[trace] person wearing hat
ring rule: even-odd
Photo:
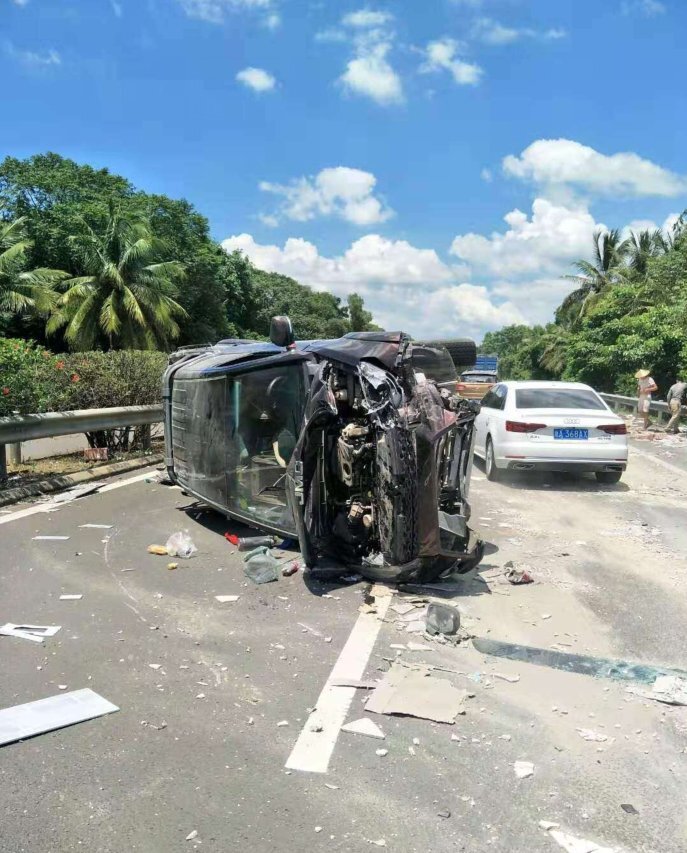
[[[649,416],[652,392],[658,390],[658,387],[647,369],[640,369],[634,374],[637,380],[638,390],[638,413],[642,419],[644,430],[647,430],[649,425]]]

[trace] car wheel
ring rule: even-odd
[[[501,472],[496,465],[492,438],[487,436],[485,451],[485,471],[487,479],[492,482],[501,479]]]
[[[617,484],[620,480],[622,475],[622,471],[596,471],[595,475],[598,482],[604,484]]]

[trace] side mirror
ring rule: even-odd
[[[293,344],[295,339],[290,318],[287,316],[276,316],[271,319],[270,332],[270,341],[277,346],[285,348],[289,347]]]

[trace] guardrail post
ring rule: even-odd
[[[4,483],[7,479],[6,449],[5,444],[0,444],[0,484]]]
[[[20,441],[16,443],[11,443],[9,446],[9,462],[14,465],[21,465],[22,461],[22,446]]]

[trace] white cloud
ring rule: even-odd
[[[12,1],[16,6],[23,7],[29,4],[29,0],[12,0]]]
[[[113,12],[116,17],[121,18],[123,15],[123,8],[121,4],[115,0],[110,0],[110,4]]]
[[[485,167],[480,171],[480,176],[485,182],[490,183],[493,181],[493,174],[490,169]]]
[[[268,29],[275,30],[279,28],[281,24],[281,17],[278,12],[273,12],[268,14],[263,21],[264,26]]]
[[[393,211],[373,193],[377,182],[375,175],[362,170],[340,166],[321,170],[315,177],[302,177],[284,185],[265,182],[260,183],[260,189],[281,197],[283,202],[279,211],[282,217],[297,221],[307,221],[319,216],[334,216],[356,225],[365,226],[384,222],[393,216]]]
[[[666,5],[658,0],[626,0],[622,4],[622,9],[624,14],[638,13],[648,17],[653,17],[666,13]]]
[[[370,98],[381,105],[400,103],[404,101],[402,81],[387,59],[391,46],[390,42],[380,42],[374,45],[358,50],[356,57],[347,63],[346,69],[339,79],[347,91]]]
[[[548,189],[547,195],[556,193],[557,189],[581,190],[598,195],[635,197],[646,196],[677,196],[687,190],[687,178],[677,175],[632,152],[628,152],[605,155],[576,141],[565,139],[540,139],[528,146],[519,156],[509,155],[503,159],[503,171],[508,175],[528,181]]]
[[[403,240],[393,241],[376,234],[369,234],[356,241],[339,257],[322,256],[314,244],[298,238],[288,238],[283,247],[257,244],[250,234],[242,234],[227,239],[222,244],[226,251],[241,250],[260,268],[291,276],[317,289],[330,291],[344,298],[352,292],[360,292],[378,323],[389,329],[404,329],[418,338],[469,335],[479,337],[486,331],[509,323],[525,322],[525,316],[510,302],[494,298],[484,286],[460,282],[461,269],[445,264],[434,250],[417,248]]]
[[[54,66],[58,66],[62,64],[61,56],[56,50],[52,49],[42,52],[21,49],[17,48],[8,41],[5,45],[5,52],[11,58],[28,68],[35,69],[42,69]]]
[[[474,233],[457,236],[452,243],[450,252],[470,265],[480,276],[507,279],[518,277],[553,277],[567,272],[571,260],[588,255],[593,231],[598,225],[587,209],[583,206],[572,208],[556,204],[544,198],[538,198],[533,201],[531,218],[525,213],[517,209],[511,211],[503,218],[509,227],[505,232],[494,232],[488,237]]]
[[[368,8],[364,8],[348,14],[342,18],[342,25],[357,28],[364,28],[381,27],[388,24],[393,20],[393,16],[389,13],[382,11],[376,11]]]
[[[563,38],[566,34],[564,30],[556,28],[541,31],[528,28],[521,28],[507,27],[490,18],[479,18],[473,24],[473,36],[487,44],[497,46],[510,44],[523,38],[530,38],[544,40],[555,40]]]
[[[425,61],[420,68],[421,73],[431,73],[446,70],[451,73],[456,84],[461,85],[477,85],[484,73],[482,68],[475,64],[469,63],[457,58],[456,54],[460,46],[454,39],[444,38],[429,43],[424,51]]]
[[[226,13],[246,10],[264,12],[270,10],[273,0],[177,0],[188,16],[202,20],[210,23],[221,24],[224,20]]]
[[[403,102],[404,98],[402,81],[388,59],[394,42],[394,33],[388,26],[393,19],[390,14],[366,9],[362,9],[344,16],[341,22],[347,31],[333,30],[325,31],[327,38],[321,33],[319,40],[342,40],[351,39],[354,47],[354,56],[347,64],[338,81],[348,93],[355,94],[370,98],[378,104],[386,106]]]
[[[276,80],[270,73],[263,69],[254,67],[248,67],[236,73],[236,80],[256,92],[260,93],[273,91],[276,85]]]

